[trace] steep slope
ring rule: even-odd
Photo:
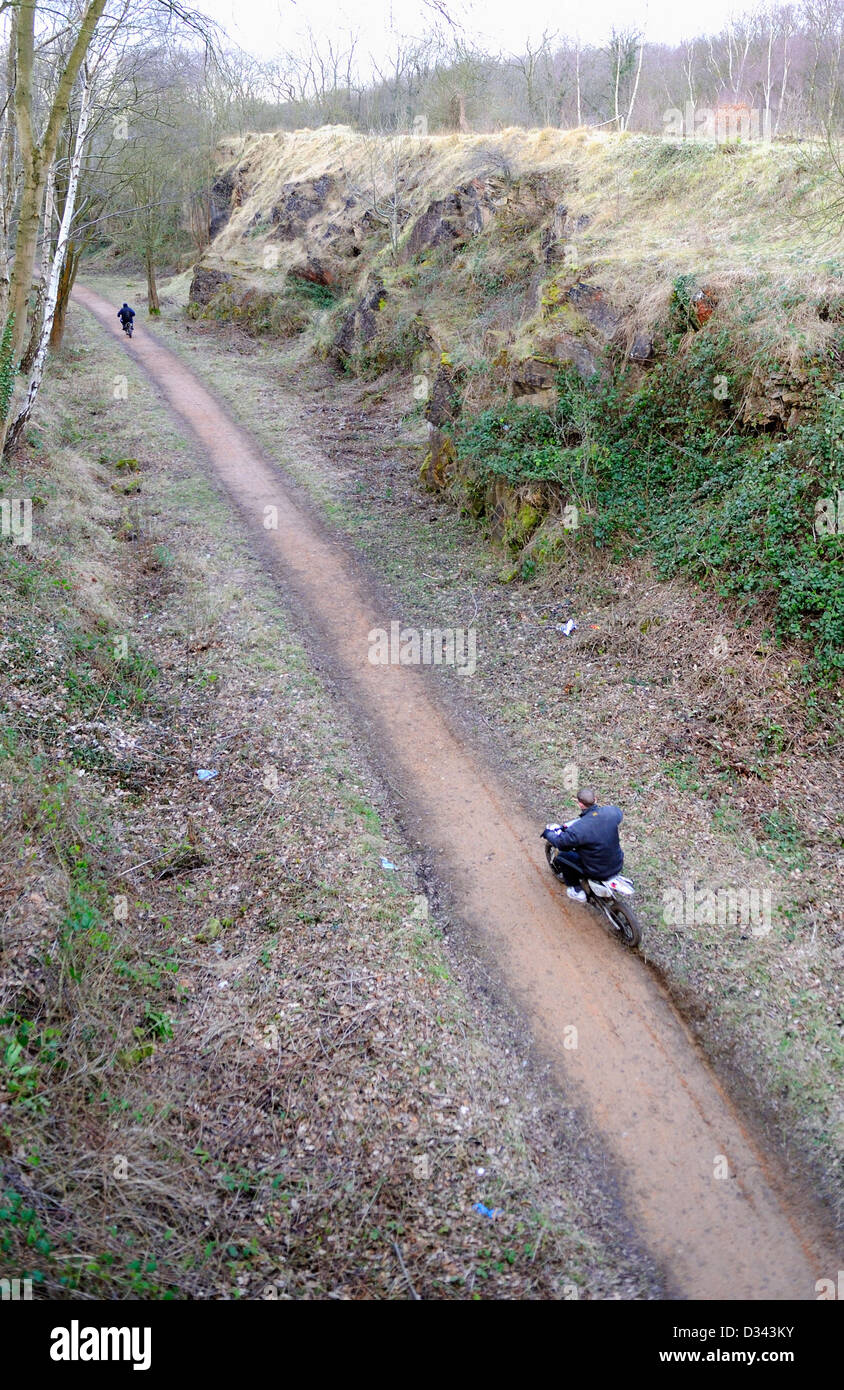
[[[712,585],[742,617],[788,641],[806,643],[811,677],[834,685],[844,660],[844,602],[837,495],[844,417],[837,391],[844,340],[844,297],[839,266],[819,231],[829,190],[802,151],[758,143],[744,146],[552,130],[418,139],[362,136],[329,127],[321,131],[251,137],[225,146],[216,192],[215,241],[189,284],[191,313],[236,321],[251,332],[296,337],[350,372],[387,380],[401,407],[423,413],[430,437],[419,458],[429,485],[446,491],[508,544],[514,579],[554,554],[574,528],[586,546],[652,550],[664,574],[676,569]]]

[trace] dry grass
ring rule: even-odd
[[[597,262],[611,281],[669,260],[679,274],[691,270],[707,275],[731,266],[785,267],[799,274],[838,252],[834,236],[814,234],[807,215],[824,201],[817,177],[794,147],[755,143],[726,147],[704,142],[675,142],[651,136],[615,135],[603,132],[507,129],[494,136],[453,134],[391,141],[399,150],[407,205],[412,214],[479,173],[500,175],[503,160],[513,181],[541,172],[557,179],[568,210],[592,219],[582,236],[583,258]],[[245,198],[213,247],[224,258],[242,250],[254,218],[269,211],[283,185],[331,174],[343,183],[365,187],[370,174],[370,139],[341,126],[316,130],[252,136],[220,145],[220,162],[240,170]]]

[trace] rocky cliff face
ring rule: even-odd
[[[779,636],[817,638],[827,673],[834,668],[840,579],[832,547],[818,554],[812,518],[839,488],[840,397],[834,393],[844,355],[844,300],[834,264],[812,250],[801,218],[799,240],[784,239],[784,207],[812,202],[790,152],[578,132],[503,132],[497,135],[375,140],[334,129],[245,139],[225,149],[213,195],[214,238],[190,285],[190,313],[233,320],[248,331],[289,339],[286,361],[314,351],[342,372],[378,381],[376,392],[419,440],[419,464],[424,485],[446,493],[506,546],[502,578],[528,577],[541,562],[585,544],[651,550],[668,573],[681,568],[743,604],[764,603]]]
[[[662,359],[668,342],[700,333],[733,337],[729,390],[733,413],[745,428],[788,433],[806,416],[818,378],[809,366],[832,332],[830,287],[801,303],[803,351],[773,349],[765,365],[734,335],[758,289],[740,255],[712,254],[710,228],[688,189],[690,161],[664,142],[610,140],[582,133],[504,131],[500,136],[373,140],[339,128],[291,135],[251,137],[223,148],[221,170],[212,190],[212,243],[190,286],[191,313],[234,318],[251,332],[309,333],[316,348],[346,370],[372,375],[399,369],[421,382],[432,436],[426,476],[437,486],[449,483],[456,459],[451,437],[467,391],[475,408],[503,399],[548,410],[556,404],[560,372],[573,373],[584,386],[622,374],[630,390]],[[778,215],[780,177],[751,150],[726,161],[714,150],[690,153],[714,186],[742,158],[756,179],[756,222],[765,221],[760,173],[770,181],[770,216]],[[650,222],[665,215],[666,199],[675,203],[667,237],[642,248]],[[443,412],[441,360],[462,374],[460,392],[449,377],[449,410]],[[688,264],[696,226],[700,229],[700,262]]]
[[[570,239],[585,230],[590,218],[570,211],[562,196],[574,190],[562,170],[502,170],[490,149],[468,151],[472,175],[462,178],[459,158],[446,170],[453,185],[441,192],[425,178],[424,149],[409,141],[401,162],[374,175],[352,159],[336,160],[333,168],[298,179],[259,178],[261,142],[221,170],[212,190],[212,246],[194,276],[189,297],[195,313],[229,315],[243,304],[250,286],[281,299],[298,279],[329,290],[340,306],[331,349],[339,363],[352,368],[364,349],[395,321],[379,317],[386,305],[412,307],[415,318],[425,322],[424,338],[435,353],[450,349],[456,310],[463,308],[470,331],[481,289],[492,334],[486,341],[507,364],[512,396],[552,400],[556,371],[571,364],[585,378],[597,371],[600,352],[616,333],[620,319],[601,287],[582,278],[571,256]],[[467,254],[475,259],[490,254],[490,266],[477,265],[469,297],[459,283]],[[496,290],[512,309],[506,328],[494,326]],[[421,285],[435,278],[439,282],[420,295]],[[552,297],[542,298],[549,282]]]

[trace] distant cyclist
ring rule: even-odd
[[[120,320],[123,328],[129,337],[132,337],[133,323],[135,316],[135,312],[125,301],[117,312],[117,316]]]

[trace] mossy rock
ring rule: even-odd
[[[497,577],[498,582],[505,584],[513,583],[519,576],[521,571],[520,566],[514,565],[506,565],[498,572]]]
[[[541,566],[557,554],[564,544],[566,536],[570,534],[560,523],[556,516],[546,516],[542,523],[531,536],[522,554],[522,562],[529,561],[535,566]]]
[[[477,522],[484,516],[486,509],[486,488],[483,482],[479,482],[470,472],[462,471],[457,477],[451,491],[458,502],[462,513],[469,516]]]
[[[504,527],[504,541],[512,549],[521,550],[532,534],[540,524],[542,519],[542,513],[536,506],[524,500],[519,506],[515,515],[508,518]]]
[[[127,1068],[132,1068],[139,1065],[155,1053],[155,1045],[151,1042],[147,1042],[130,1049],[123,1050],[117,1054],[117,1059],[120,1065]]]
[[[196,942],[203,944],[207,944],[214,941],[221,935],[222,929],[221,923],[219,919],[215,917],[211,917],[196,935]]]
[[[520,508],[516,518],[519,529],[526,534],[532,531],[539,523],[541,519],[541,513],[537,507],[528,502],[524,502]]]
[[[441,491],[448,485],[456,464],[456,452],[451,438],[439,431],[434,431],[431,448],[423,461],[420,471],[420,478],[430,490]]]

